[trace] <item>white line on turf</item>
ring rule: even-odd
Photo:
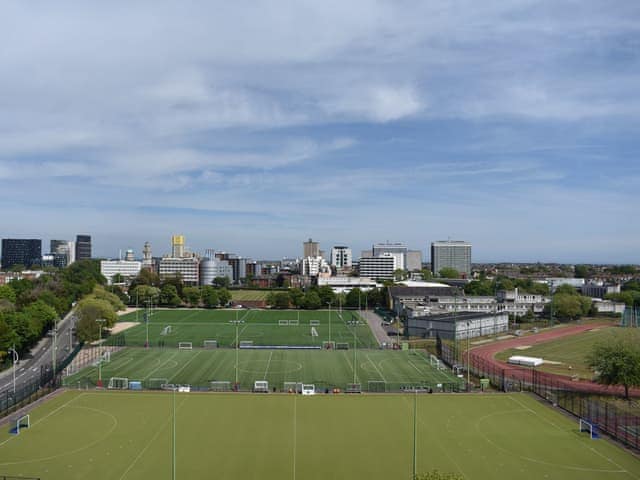
[[[266,380],[267,373],[270,365],[273,353],[273,351],[271,351],[269,357],[266,368],[264,374],[263,379]]]
[[[367,360],[368,358],[369,363],[371,363],[384,382],[388,382],[387,381],[384,376],[375,364],[370,358],[368,354],[366,356]]]
[[[170,377],[169,376],[169,380],[171,380],[173,379],[197,357],[203,351],[199,351],[194,355],[192,355],[192,357],[176,372]]]
[[[178,350],[169,358],[163,362],[157,367],[150,371],[147,375],[142,378],[142,380],[144,380],[148,379],[151,375],[162,367],[164,366],[170,361],[178,354],[179,350]]]

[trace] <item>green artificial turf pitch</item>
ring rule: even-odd
[[[509,349],[495,355],[497,359],[505,361],[512,355],[522,355],[542,358],[547,362],[536,368],[538,370],[556,374],[571,376],[576,375],[584,379],[591,380],[594,375],[592,371],[588,366],[586,358],[596,343],[617,338],[635,338],[640,342],[640,333],[639,329],[616,327],[604,327],[582,332],[578,334],[560,338],[532,346],[526,349]]]
[[[357,312],[347,311],[341,312],[324,310],[314,311],[292,310],[222,309],[218,310],[188,309],[156,309],[150,317],[148,325],[150,346],[154,347],[160,345],[171,347],[177,346],[179,342],[192,342],[194,347],[202,347],[205,340],[216,340],[220,346],[234,346],[236,339],[236,325],[231,322],[240,321],[237,331],[240,341],[253,341],[255,345],[287,345],[322,346],[323,341],[348,342],[353,346],[355,340],[359,348],[371,348],[379,346],[366,322],[360,318]],[[143,321],[143,311],[129,313],[121,317],[119,321],[139,321],[140,324],[110,338],[110,343],[119,343],[123,337],[126,346],[144,346],[146,341],[147,327]],[[293,325],[279,326],[281,320],[299,322],[297,326]],[[313,327],[318,335],[313,337],[311,321],[318,321],[320,324]],[[165,335],[161,335],[166,326],[171,326],[171,332]],[[359,326],[351,326],[351,321],[357,321]]]
[[[236,353],[238,360],[238,380],[243,391],[252,390],[255,380],[267,380],[271,388],[275,387],[279,391],[284,390],[284,382],[298,382],[316,385],[317,389],[336,388],[345,389],[348,383],[360,383],[364,391],[398,391],[417,386],[430,387],[434,390],[458,388],[460,381],[447,370],[439,370],[432,366],[424,353],[417,351],[368,350],[274,350],[232,349],[196,350],[127,348],[111,355],[111,361],[102,364],[102,377],[106,386],[110,377],[120,377],[141,381],[145,388],[159,388],[162,383],[186,385],[209,389],[211,381],[227,381],[235,384],[236,366]],[[65,378],[65,384],[71,387],[95,386],[98,378],[98,367],[89,367],[74,375]],[[354,382],[354,364],[356,368]]]
[[[382,480],[412,478],[414,441],[414,417],[416,428],[416,463],[418,473],[436,469],[460,474],[466,479],[632,480],[640,478],[640,460],[604,439],[594,440],[579,432],[577,423],[524,394],[464,395],[460,394],[420,395],[318,395],[311,397],[282,394],[219,394],[68,391],[31,411],[31,427],[16,435],[9,434],[6,424],[0,434],[0,475],[20,475],[52,479],[89,479],[96,480],[171,479],[174,469],[176,479],[201,479],[208,478],[278,480],[351,479]]]

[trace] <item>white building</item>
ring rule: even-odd
[[[335,246],[331,249],[330,260],[330,264],[338,269],[342,269],[346,268],[348,269],[352,267],[352,253],[351,249],[345,246]]]
[[[323,273],[330,273],[331,271],[329,266],[324,258],[320,256],[313,257],[305,257],[302,262],[302,274],[310,276],[317,276]]]
[[[335,276],[336,277],[318,278],[318,287],[326,286],[330,286],[335,293],[347,293],[354,288],[358,288],[363,291],[368,291],[381,285],[376,283],[375,281],[369,278],[363,277]]]
[[[497,292],[497,299],[499,303],[498,307],[500,311],[505,311],[510,314],[518,316],[524,316],[529,310],[535,314],[539,314],[543,313],[545,305],[550,302],[550,297],[538,294],[522,293],[517,289],[507,291],[503,290]]]
[[[467,279],[471,274],[471,253],[472,245],[464,241],[446,240],[448,241],[436,241],[431,243],[431,266],[433,274],[436,275],[444,268],[453,268]]]
[[[197,257],[185,257],[181,258],[163,257],[159,263],[159,273],[161,278],[166,278],[176,276],[176,273],[180,275],[185,284],[192,285],[198,285],[199,281],[199,261]]]
[[[233,280],[233,269],[227,260],[220,260],[214,257],[212,258],[203,258],[200,263],[200,285],[212,285],[215,278],[218,277],[227,277],[231,283]]]
[[[366,277],[376,279],[393,279],[394,271],[397,269],[396,256],[390,253],[385,253],[380,256],[374,257],[362,257],[359,262],[359,272],[361,277]]]
[[[130,279],[135,277],[139,274],[142,267],[142,263],[138,261],[116,260],[104,260],[100,262],[101,274],[106,278],[109,284],[112,284],[113,278],[114,276],[119,274],[126,279]]]
[[[393,256],[395,259],[395,269],[401,269],[403,270],[407,268],[407,256],[408,250],[407,246],[401,243],[387,243],[389,242],[372,245],[372,257],[389,256]]]
[[[568,285],[572,287],[577,289],[581,289],[585,283],[585,280],[582,278],[574,278],[554,277],[550,277],[552,278],[547,278],[543,281],[539,281],[539,283],[545,283],[550,286],[551,293],[555,292],[558,287],[562,285]]]

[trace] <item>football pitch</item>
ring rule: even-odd
[[[194,347],[202,347],[205,340],[215,340],[219,346],[235,346],[236,334],[239,342],[252,342],[256,345],[278,346],[287,345],[310,346],[322,346],[324,342],[349,343],[353,348],[354,342],[360,348],[376,348],[378,344],[365,321],[354,311],[345,311],[341,312],[324,310],[313,311],[295,310],[226,309],[214,310],[192,309],[159,309],[152,312],[146,325],[144,321],[144,312],[140,311],[121,316],[120,321],[139,322],[136,326],[110,338],[108,343],[132,346],[145,346],[148,331],[149,344],[153,347],[158,346],[175,347],[180,342],[192,342]]]
[[[461,381],[451,374],[448,369],[439,369],[432,365],[428,356],[421,351],[367,350],[302,350],[202,349],[192,350],[128,347],[111,355],[110,362],[103,362],[100,368],[105,385],[112,376],[141,381],[144,388],[159,388],[164,384],[188,385],[205,390],[212,388],[212,382],[229,382],[228,387],[238,382],[241,390],[251,392],[255,381],[268,381],[271,390],[286,391],[285,382],[313,384],[320,390],[339,388],[344,391],[349,383],[359,383],[363,391],[387,392],[419,387],[440,391],[458,390]],[[94,387],[98,379],[98,366],[92,366],[65,378],[65,385],[77,388]]]
[[[30,411],[31,426],[12,436],[5,424],[0,432],[0,474],[55,479],[133,480],[138,479],[194,479],[207,478],[276,480],[353,479],[382,480],[411,478],[415,462],[417,473],[437,469],[457,473],[470,480],[496,479],[619,480],[640,478],[640,460],[606,440],[593,440],[578,431],[578,423],[543,405],[526,394],[355,395],[215,394],[152,392],[67,391]]]

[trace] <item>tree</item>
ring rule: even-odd
[[[160,292],[160,300],[161,304],[169,306],[176,307],[181,305],[182,301],[178,293],[176,286],[170,283],[166,283],[162,288]]]
[[[140,305],[143,305],[147,303],[158,303],[160,299],[161,291],[159,288],[152,286],[141,284],[136,287],[132,290],[130,290],[130,296],[132,301],[136,302]]]
[[[574,270],[574,276],[577,278],[586,278],[589,276],[590,272],[590,267],[586,265],[575,265]]]
[[[596,371],[596,382],[606,385],[623,385],[625,390],[625,398],[629,400],[629,387],[640,386],[640,335],[630,333],[623,337],[611,338],[597,343],[587,357],[588,365]]]
[[[322,305],[320,297],[316,291],[312,290],[305,294],[303,304],[305,309],[319,309]]]
[[[571,285],[565,284],[561,284],[563,285],[558,286],[555,291],[554,293],[557,294],[578,295],[579,295],[578,291],[573,287]]]
[[[492,296],[494,293],[494,287],[491,281],[485,280],[474,280],[465,285],[464,290],[465,294],[473,296]]]
[[[589,313],[591,306],[591,299],[577,294],[558,293],[553,296],[552,305],[551,304],[554,313],[558,318],[570,320],[574,320]]]
[[[362,295],[362,291],[357,287],[351,289],[347,294],[345,299],[345,303],[347,307],[356,308],[360,306],[360,302]]]
[[[219,288],[229,288],[230,284],[230,279],[226,276],[218,276],[213,279],[213,285]]]
[[[92,321],[99,319],[105,319],[104,327],[109,328],[113,326],[117,320],[117,315],[112,305],[106,300],[93,297],[86,297],[79,302],[76,310],[79,320],[86,319]]]
[[[219,296],[219,301],[222,306],[224,306],[228,305],[232,298],[232,296],[230,292],[226,288],[222,288],[218,290],[217,289],[218,298]],[[223,277],[226,278],[228,277]]]
[[[299,308],[303,307],[304,293],[301,289],[297,288],[291,288],[289,291],[290,299],[291,297],[291,302],[295,307]]]
[[[428,280],[433,278],[433,276],[432,272],[428,269],[422,269],[421,272],[423,280]]]
[[[334,305],[336,304],[336,296],[333,290],[330,286],[326,285],[318,288],[317,292],[319,296],[322,306],[326,305],[330,303]]]
[[[202,300],[206,308],[216,308],[219,304],[219,299],[217,291],[211,286],[202,286]]]
[[[93,291],[92,294],[93,297],[107,301],[111,304],[115,311],[120,311],[125,309],[125,306],[121,299],[115,294],[107,291],[101,286],[96,286]]]
[[[448,267],[444,267],[446,268],[442,268],[439,272],[439,277],[444,278],[453,279],[461,277],[459,273],[456,269]]]
[[[393,275],[395,281],[399,281],[406,280],[408,277],[408,273],[406,270],[402,269],[398,269],[394,270]]]
[[[14,304],[16,303],[16,293],[14,289],[8,285],[0,285],[0,299],[5,299]]]
[[[195,307],[199,305],[201,297],[201,290],[197,287],[185,287],[183,290],[183,298],[190,306]]]
[[[271,292],[267,298],[267,303],[274,308],[281,309],[285,309],[289,308],[291,299],[288,292]]]

